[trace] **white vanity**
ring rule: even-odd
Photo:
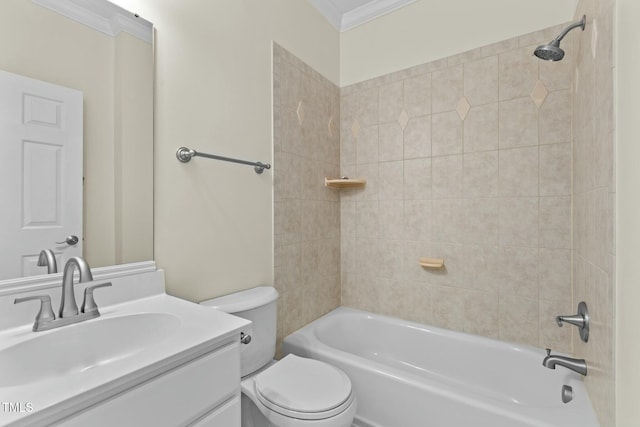
[[[101,317],[47,331],[35,332],[31,330],[39,303],[12,304],[16,297],[49,294],[55,311],[60,299],[60,278],[43,276],[27,287],[24,282],[0,288],[0,426],[133,426],[194,426],[227,427],[240,426],[240,333],[249,333],[251,324],[246,320],[169,296],[165,293],[163,272],[156,270],[153,263],[115,267],[102,274],[94,274],[94,281],[75,285],[77,296],[86,287],[108,281],[114,286],[96,291]]]

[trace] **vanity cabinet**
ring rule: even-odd
[[[240,427],[240,355],[239,340],[225,344],[217,349],[134,386],[65,419],[55,425],[61,427],[114,427],[139,427],[143,426],[166,427],[186,426],[209,427]]]
[[[189,427],[217,427],[236,426],[240,426],[241,420],[240,409],[241,399],[239,395],[230,401],[224,404],[220,407],[209,413],[203,418],[189,425]]]

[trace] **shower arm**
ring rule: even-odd
[[[579,21],[570,25],[564,30],[563,30],[561,34],[556,37],[552,42],[557,42],[559,43],[569,32],[575,28],[580,27],[581,27],[583,31],[584,31],[586,23],[586,15],[583,15],[582,19]]]

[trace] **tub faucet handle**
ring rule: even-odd
[[[556,322],[559,327],[563,327],[563,323],[568,323],[573,325],[577,327],[581,338],[584,342],[588,342],[589,330],[589,319],[590,321],[588,310],[585,302],[580,302],[578,306],[578,313],[574,315],[562,315],[556,316]]]
[[[573,325],[578,326],[579,328],[583,326],[585,322],[585,320],[583,316],[578,314],[579,315],[562,315],[556,316],[556,322],[559,327],[563,327],[563,323],[569,323]]]

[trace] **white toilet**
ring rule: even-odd
[[[351,427],[357,404],[350,380],[346,374],[337,368],[321,361],[300,357],[290,354],[278,361],[273,360],[275,353],[277,318],[276,303],[279,294],[273,287],[258,287],[206,301],[201,304],[253,321],[250,344],[242,345],[241,353],[242,427]]]

